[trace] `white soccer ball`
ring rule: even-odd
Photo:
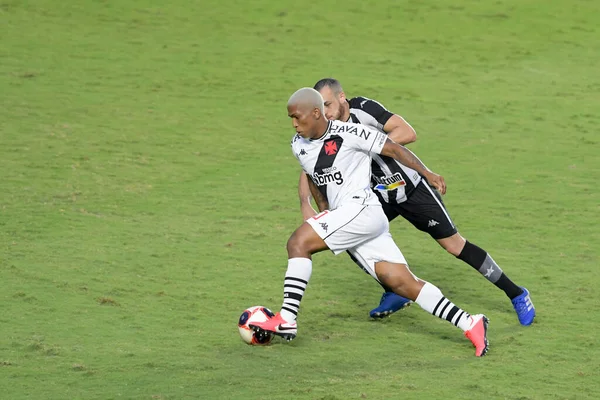
[[[267,332],[255,333],[249,326],[250,323],[257,322],[263,322],[270,319],[275,315],[272,311],[265,307],[261,306],[254,306],[245,310],[241,315],[238,322],[238,327],[241,338],[246,343],[250,345],[265,345],[270,343],[273,337],[273,333]]]

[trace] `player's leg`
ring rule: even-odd
[[[472,316],[457,306],[444,296],[440,289],[428,282],[419,279],[411,274],[406,264],[397,264],[386,262],[377,262],[374,267],[380,280],[390,287],[397,293],[414,301],[423,309],[433,315],[446,320],[461,329],[474,345],[476,349],[475,355],[479,357],[487,353],[489,344],[487,338],[488,319],[482,314]]]
[[[384,291],[380,299],[378,306],[369,312],[369,317],[376,319],[382,319],[402,309],[409,307],[412,301],[395,293],[380,282],[377,281]],[[360,262],[353,256],[351,252],[347,252],[350,257],[355,264],[364,270]]]
[[[341,207],[333,211],[325,211],[309,219],[292,234],[287,243],[288,259],[288,266],[284,280],[284,299],[280,312],[268,321],[249,325],[254,329],[262,329],[272,332],[289,340],[293,339],[297,333],[297,327],[296,320],[300,304],[312,273],[312,254],[330,248],[336,255],[347,249],[377,236],[389,228],[387,221],[381,211],[380,207],[366,206],[352,203]]]
[[[515,284],[504,272],[487,252],[464,238],[459,234],[446,209],[438,192],[428,186],[425,182],[421,182],[409,197],[408,201],[399,205],[400,214],[412,223],[418,229],[427,233],[433,238],[448,252],[469,265],[506,294],[511,300],[516,311],[520,322],[524,325],[530,325],[536,315],[527,290]]]
[[[384,291],[380,299],[379,305],[369,312],[369,317],[376,319],[382,319],[392,314],[409,306],[412,302],[411,300],[397,294],[392,290],[386,287],[382,283],[378,281],[384,290]],[[395,206],[385,202],[382,197],[378,194],[379,199],[383,210],[388,220],[391,221],[397,217],[399,213]],[[360,262],[353,257],[349,252],[350,256],[357,265],[362,268]]]
[[[312,262],[311,255],[329,248],[326,243],[308,223],[304,223],[292,234],[287,243],[288,261],[288,265],[284,280],[284,299],[280,313],[282,318],[288,322],[293,322],[296,320],[300,303],[312,272]]]
[[[449,322],[463,330],[476,348],[476,356],[483,356],[487,352],[488,344],[486,336],[488,320],[484,315],[471,315],[457,306],[445,297],[439,289],[431,283],[421,280],[410,271],[402,254],[388,232],[375,239],[352,250],[356,257],[371,273],[375,278],[398,294],[414,301],[424,310]]]
[[[300,304],[312,273],[312,262],[311,255],[328,248],[325,242],[309,224],[305,222],[291,235],[287,242],[288,258],[288,264],[284,279],[284,297],[281,309],[274,317],[267,321],[250,325],[250,327],[256,330],[264,330],[275,333],[289,341],[293,339],[297,334],[297,327],[296,320]]]
[[[535,309],[527,289],[516,285],[506,274],[490,255],[483,249],[465,239],[458,233],[446,238],[437,239],[438,243],[449,252],[478,271],[490,282],[505,293],[511,301],[521,324],[527,326],[532,324],[535,316]]]
[[[435,239],[448,252],[477,270],[481,274],[489,281],[504,292],[511,300],[522,294],[523,290],[508,278],[504,272],[489,254],[483,249],[463,238],[460,233],[456,232],[450,236]],[[433,232],[431,236],[443,236],[443,234]]]

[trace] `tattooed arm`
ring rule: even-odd
[[[394,158],[399,162],[408,167],[415,170],[424,177],[425,177],[428,182],[439,190],[444,195],[446,191],[446,184],[443,177],[429,170],[411,151],[388,138],[387,139],[380,154]]]

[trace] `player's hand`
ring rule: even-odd
[[[428,173],[425,177],[429,184],[437,189],[441,194],[445,194],[446,192],[446,185],[445,181],[443,177],[437,174],[432,172],[428,172]]]

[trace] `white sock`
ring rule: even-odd
[[[430,283],[426,282],[415,301],[418,305],[426,311],[440,318],[445,319],[464,331],[468,330],[471,325],[471,319],[469,314],[455,305],[445,297],[437,287]]]
[[[285,275],[284,284],[284,298],[282,307],[280,313],[283,319],[288,322],[292,322],[296,320],[300,303],[311,275],[312,271],[312,260],[307,258],[292,258],[288,260],[288,267]]]

